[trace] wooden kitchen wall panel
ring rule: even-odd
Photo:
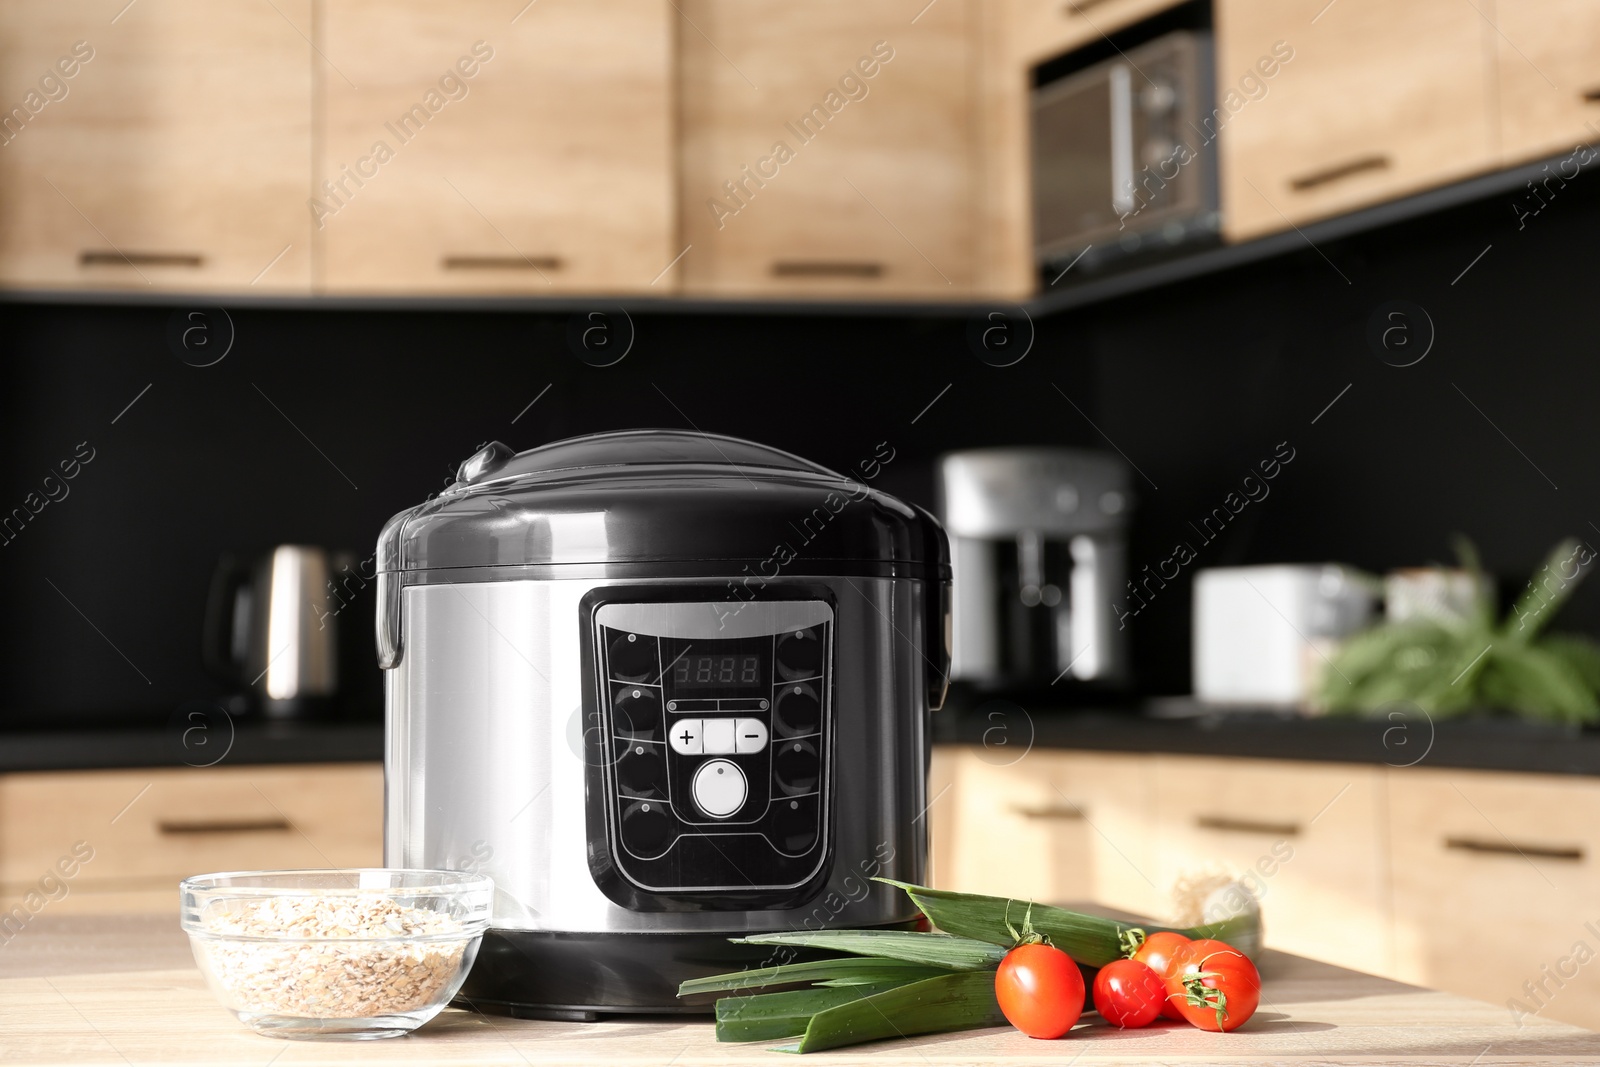
[[[1022,755],[1010,749],[980,747],[941,750],[951,788],[931,809],[936,849],[943,851],[937,870],[939,887],[1057,903],[1090,901],[1158,917],[1169,910],[1170,900],[1153,874],[1157,869],[1148,829],[1149,765],[1145,757],[1118,754],[1072,753],[1035,748]]]
[[[674,233],[671,5],[665,0],[614,0],[605,4],[549,0],[525,7],[481,0],[443,5],[415,0],[326,0],[321,6],[328,61],[322,119],[325,136],[316,186],[323,289],[333,293],[671,293],[679,274],[665,270],[681,250]]]
[[[999,6],[1009,6],[1014,12],[1012,56],[1022,64],[1031,66],[1100,40],[1111,34],[1177,5],[1181,0],[1003,0]]]
[[[945,0],[922,11],[897,0],[801,5],[772,0],[682,0],[679,38],[680,229],[691,250],[682,262],[685,289],[701,294],[959,298],[971,294],[974,275],[973,89],[976,76],[968,3]]]
[[[239,5],[192,0],[63,0],[46,4],[0,4],[0,105],[6,109],[0,154],[0,285],[30,288],[308,292],[311,254],[307,191],[311,162],[311,0]]]
[[[1154,818],[1151,830],[1159,880],[1166,885],[1210,871],[1243,876],[1260,898],[1267,945],[1376,974],[1389,969],[1389,910],[1380,768],[1360,765],[1333,765],[1161,755],[1153,758]]]
[[[111,771],[20,773],[0,776],[0,898],[10,907],[48,876],[73,867],[66,900],[48,905],[54,910],[108,911],[107,901],[177,904],[177,884],[184,876],[225,870],[382,865],[382,767],[368,764],[143,769]]]
[[[1249,238],[1417,192],[1486,171],[1495,165],[1492,62],[1494,33],[1472,4],[1454,0],[1278,0],[1216,0],[1217,87],[1224,120],[1218,123],[1224,230],[1232,241]]]
[[[1510,1007],[1512,1001],[1544,1017],[1600,1029],[1600,781],[1591,778],[1411,768],[1389,774],[1390,832],[1394,884],[1396,965],[1393,976]]]
[[[1600,140],[1600,5],[1591,0],[1497,0],[1492,9],[1500,31],[1495,43],[1499,86],[1500,142],[1507,165],[1571,152],[1579,146],[1590,146],[1592,153],[1575,160],[1574,164],[1594,162],[1594,147]],[[1576,174],[1576,165],[1564,168],[1566,179]]]

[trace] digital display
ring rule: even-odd
[[[683,641],[668,639],[664,640],[663,657],[668,663],[664,681],[671,698],[707,698],[743,695],[766,695],[770,684],[771,638],[757,639]]]
[[[690,655],[686,654],[680,657],[674,669],[673,677],[675,688],[687,685],[754,685],[760,682],[761,657],[754,654],[735,655],[731,654]]]

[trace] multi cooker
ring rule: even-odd
[[[675,995],[682,979],[773,961],[772,948],[732,945],[728,939],[761,932],[901,926],[917,918],[905,895],[873,877],[923,882],[927,863],[928,712],[943,700],[949,664],[949,548],[934,517],[873,487],[778,450],[727,436],[639,429],[574,438],[519,453],[493,442],[466,461],[445,492],[392,518],[378,541],[378,641],[387,702],[385,850],[389,866],[471,870],[494,878],[494,919],[462,997],[478,1009],[538,1017],[595,1018],[604,1013],[706,1011],[708,1002]]]

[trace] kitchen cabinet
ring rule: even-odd
[[[680,217],[684,244],[690,248],[681,265],[685,290],[697,294],[961,298],[974,292],[973,157],[975,52],[969,32],[972,11],[965,0],[943,0],[919,11],[896,0],[862,0],[849,4],[797,5],[768,0],[682,0],[679,28]]]
[[[939,746],[933,759],[942,794],[929,809],[934,846],[933,882],[938,887],[1038,899],[1090,901],[1160,918],[1172,913],[1171,888],[1182,879],[1214,873],[1241,875],[1260,896],[1267,945],[1389,977],[1507,1005],[1511,999],[1544,1017],[1600,1029],[1600,827],[1600,780],[1588,777],[1328,763],[1033,749],[1020,759],[993,746]]]
[[[1395,978],[1448,986],[1454,991],[1545,1016],[1600,1029],[1600,968],[1591,959],[1600,952],[1600,781],[1485,772],[1432,770],[1419,767],[1390,775],[1395,917]]]
[[[1216,0],[1218,120],[1204,135],[1218,140],[1224,231],[1229,240],[1241,240],[1413,193],[1488,170],[1498,162],[1494,144],[1493,79],[1485,67],[1495,33],[1473,5],[1455,0],[1281,0]]]
[[[1160,914],[1169,910],[1166,888],[1156,881],[1157,859],[1150,833],[1151,781],[1149,761],[1140,756],[1078,753],[1034,749],[1019,757],[1007,748],[938,748],[934,760],[950,789],[930,809],[935,842],[934,884],[939,887],[1044,901],[1091,900],[1137,913]]]
[[[1600,6],[1589,0],[1498,0],[1492,9],[1499,31],[1495,40],[1500,116],[1499,136],[1506,163],[1512,164],[1567,153],[1579,145],[1594,146],[1600,138],[1600,18]],[[1577,162],[1593,162],[1591,154]],[[1569,165],[1566,178],[1576,171]]]
[[[1178,0],[1009,0],[1013,22],[1013,56],[1030,65],[1048,60],[1099,40],[1126,27],[1177,5]]]
[[[618,0],[603,7],[560,0],[523,6],[478,1],[441,5],[411,0],[326,0],[323,6],[325,69],[321,118],[326,140],[315,175],[322,290],[332,293],[669,293],[676,283],[674,227],[670,4],[665,0]]]
[[[312,251],[305,189],[311,164],[312,0],[284,0],[275,4],[219,4],[198,0],[72,0],[49,4],[7,4],[0,8],[0,106],[6,110],[0,155],[0,285],[32,288],[266,292],[309,292]]]
[[[1163,889],[1207,869],[1239,873],[1260,898],[1266,918],[1267,941],[1276,948],[1379,974],[1389,971],[1389,903],[1379,769],[1350,765],[1304,765],[1291,762],[1155,756],[1148,771],[1153,783],[1153,875]]]
[[[0,897],[10,909],[35,891],[47,899],[51,913],[176,910],[178,881],[190,875],[224,870],[382,865],[382,766],[376,763],[288,766],[192,767],[104,771],[0,774]]]

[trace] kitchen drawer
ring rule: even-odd
[[[1231,240],[1245,239],[1418,192],[1493,168],[1493,81],[1484,68],[1494,34],[1472,4],[1454,0],[1216,0],[1218,119],[1213,125],[1219,146],[1224,233]]]
[[[1178,0],[1011,0],[1014,9],[1013,50],[1015,58],[1030,66],[1074,50],[1177,5]]]
[[[1163,887],[1153,876],[1155,862],[1148,832],[1149,765],[1146,756],[1031,750],[1019,759],[1003,747],[952,749],[951,791],[933,806],[936,848],[942,842],[955,856],[939,860],[940,887],[1050,902],[1092,901],[1144,914],[1166,913],[1169,903]]]
[[[1267,945],[1364,971],[1385,974],[1389,965],[1387,877],[1383,847],[1382,767],[1168,756],[1153,758],[1155,869],[1159,883],[1169,886],[1186,871],[1199,871],[1211,864],[1229,873],[1244,874],[1260,894]]]
[[[900,0],[801,5],[769,0],[685,0],[679,40],[680,217],[684,244],[693,247],[681,264],[686,291],[705,294],[873,298],[895,296],[955,299],[971,294],[974,276],[973,90],[977,50],[970,36],[970,6],[963,0],[944,0],[925,9],[914,25]]]
[[[0,776],[0,901],[16,902],[65,857],[82,860],[87,850],[93,851],[69,881],[70,895],[51,910],[103,910],[104,894],[135,903],[177,907],[176,882],[188,875],[223,870],[343,866],[382,866],[382,766],[373,764],[188,768],[11,774]]]
[[[34,288],[309,293],[312,233],[305,200],[312,153],[312,0],[283,0],[274,4],[215,3],[210,0],[147,0],[125,7],[95,0],[0,4],[0,99],[9,110],[0,159],[0,285]],[[74,75],[43,85],[56,98],[44,103],[39,86],[63,59]],[[39,103],[36,114],[22,107],[27,99]]]
[[[1500,143],[1506,164],[1515,164],[1546,156],[1565,155],[1579,145],[1594,146],[1600,138],[1600,5],[1591,0],[1497,0],[1492,9],[1499,28],[1496,62],[1499,79]],[[1567,166],[1565,178],[1575,174],[1575,166]],[[1561,187],[1558,182],[1548,188],[1553,193]],[[1530,198],[1529,209],[1539,206]]]
[[[1600,1029],[1600,963],[1589,958],[1600,954],[1600,782],[1595,779],[1415,768],[1390,773],[1390,844],[1394,882],[1396,967],[1394,977],[1505,1005],[1513,998],[1546,1017]],[[1546,985],[1536,1001],[1523,984]]]
[[[604,5],[580,3],[505,4],[483,0],[439,4],[417,0],[327,0],[322,5],[327,58],[342,73],[327,72],[321,106],[326,138],[313,191],[323,258],[322,289],[332,293],[524,294],[642,292],[670,295],[680,275],[665,270],[682,248],[674,240],[672,42],[671,6],[664,0],[612,0]]]

